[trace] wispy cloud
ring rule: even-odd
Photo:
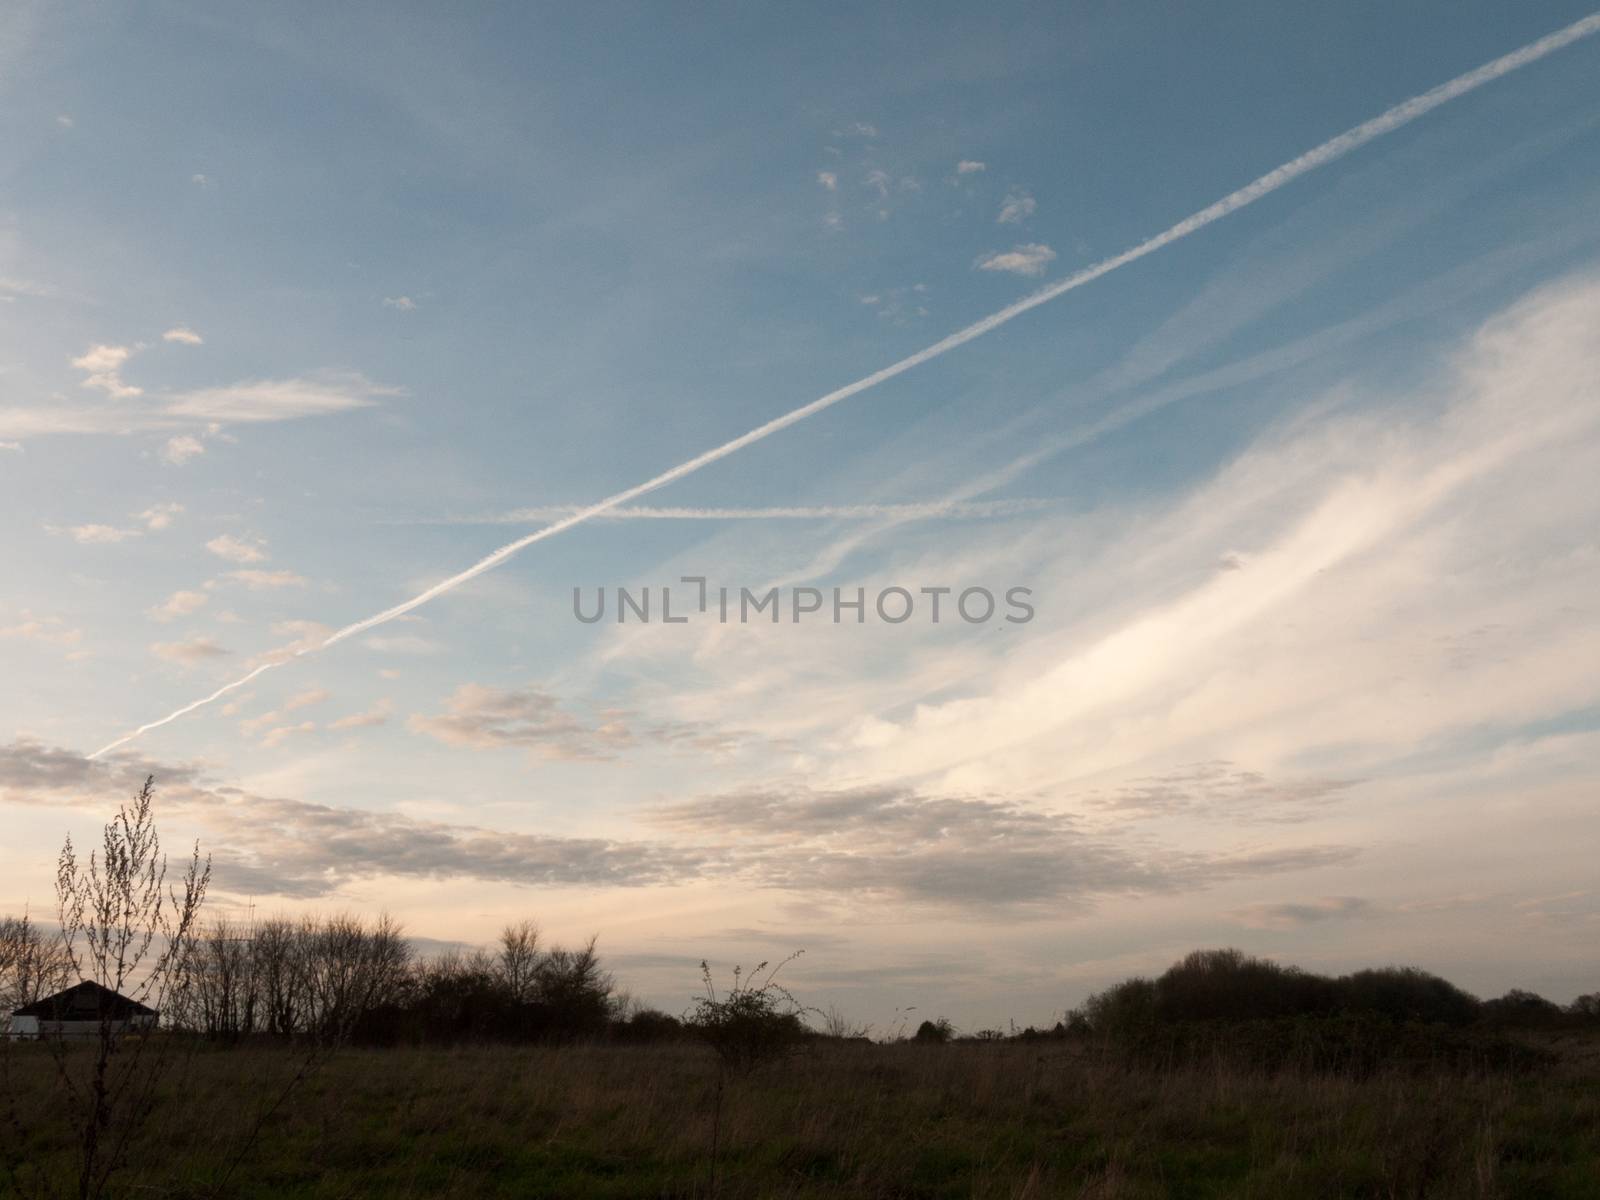
[[[976,160],[960,160],[956,166],[956,175],[961,176],[983,172],[987,169],[986,163]]]
[[[265,548],[265,543],[258,539],[245,540],[229,534],[216,536],[206,543],[206,549],[215,556],[236,563],[255,563],[265,561],[268,557]]]
[[[262,569],[241,569],[226,573],[228,578],[244,584],[252,590],[275,590],[305,586],[308,582],[305,577],[293,571],[285,569],[274,570]]]
[[[1370,901],[1356,897],[1325,897],[1314,901],[1296,903],[1256,904],[1233,910],[1229,915],[1240,923],[1252,928],[1278,930],[1292,930],[1319,923],[1368,918],[1377,915],[1378,910]]]
[[[163,603],[149,610],[149,615],[156,620],[166,622],[193,614],[209,602],[209,596],[203,592],[179,590],[175,592]]]
[[[661,507],[631,506],[610,510],[594,519],[604,521],[641,520],[696,520],[713,521],[780,520],[871,520],[891,517],[905,520],[932,519],[998,519],[1041,512],[1059,503],[1048,499],[1016,499],[989,501],[771,507]],[[581,505],[551,505],[515,509],[507,512],[469,516],[416,519],[405,523],[460,525],[515,524],[561,519],[582,511]]]
[[[394,297],[385,297],[382,302],[383,306],[406,312],[414,311],[417,307],[416,303],[410,296],[402,295]]]
[[[1035,199],[1028,191],[1021,189],[1014,189],[1006,195],[996,220],[997,224],[1021,224],[1036,211],[1037,205]]]
[[[119,527],[98,523],[91,523],[64,528],[47,527],[50,532],[65,534],[81,545],[104,545],[115,544],[143,536],[144,531],[136,528]]]
[[[170,465],[181,466],[204,454],[206,449],[203,443],[196,437],[189,435],[177,435],[167,441],[162,452],[162,459]]]
[[[818,171],[816,177],[819,184],[825,189],[830,192],[837,192],[838,182],[838,178],[837,173],[830,171]]]
[[[226,656],[231,653],[211,638],[198,636],[180,642],[164,643],[155,643],[150,646],[151,653],[165,660],[187,666]]]
[[[1007,273],[1030,277],[1041,275],[1056,257],[1054,250],[1041,242],[1015,245],[1010,251],[999,251],[980,256],[974,262],[974,268],[984,271]]]
[[[177,326],[167,330],[161,335],[164,341],[194,346],[203,344],[203,337],[187,326]]]
[[[183,504],[175,502],[168,502],[155,505],[143,511],[139,516],[146,524],[147,529],[151,531],[161,531],[170,527],[177,516],[186,511]]]

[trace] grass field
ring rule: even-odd
[[[1217,1065],[1154,1072],[1128,1068],[1116,1057],[1072,1040],[933,1046],[819,1042],[726,1088],[717,1195],[729,1197],[1320,1197],[1478,1197],[1591,1199],[1600,1194],[1600,1041],[1571,1035],[1554,1041],[1558,1063],[1536,1075],[1383,1074],[1360,1080],[1324,1075],[1256,1075]],[[709,1197],[716,1068],[708,1050],[675,1045],[343,1050],[319,1069],[270,1120],[223,1188],[217,1179],[296,1060],[283,1049],[205,1050],[176,1064],[160,1103],[115,1190],[126,1196],[354,1197]],[[65,1178],[71,1148],[59,1122],[47,1055],[34,1045],[13,1053],[13,1080],[25,1119],[24,1172]]]

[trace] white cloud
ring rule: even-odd
[[[1007,194],[997,217],[997,224],[1020,224],[1036,212],[1036,201],[1030,193],[1022,189],[1014,189]]]
[[[329,730],[337,731],[378,726],[386,723],[393,710],[393,703],[386,698],[365,712],[352,714],[334,721],[328,725]]]
[[[65,533],[78,543],[84,545],[98,545],[115,544],[142,536],[142,530],[93,523],[59,529],[49,526],[50,532]]]
[[[75,647],[81,642],[82,634],[80,630],[67,626],[61,618],[55,617],[37,618],[27,611],[22,611],[20,623],[9,626],[0,627],[0,638],[25,640],[63,648]]]
[[[412,655],[422,655],[436,653],[441,649],[438,643],[418,635],[408,634],[374,636],[366,638],[363,644],[368,648],[377,652]]]
[[[70,361],[71,365],[87,373],[87,378],[81,382],[83,387],[104,391],[112,399],[121,399],[135,397],[143,394],[143,389],[125,383],[121,377],[122,367],[134,351],[129,347],[95,344],[81,356]]]
[[[151,653],[165,660],[187,666],[228,655],[228,651],[209,637],[195,637],[185,641],[169,643],[153,643],[150,647]]]
[[[165,622],[193,614],[208,603],[209,597],[202,592],[180,590],[172,594],[164,603],[149,610],[148,615],[153,619]]]
[[[188,345],[203,345],[203,338],[192,329],[186,326],[177,326],[166,331],[161,335],[164,341]]]
[[[211,182],[210,177],[202,173],[193,173],[190,178],[191,183],[202,188],[209,186]]]
[[[973,265],[979,270],[1006,272],[1030,277],[1042,274],[1050,262],[1056,258],[1056,254],[1048,245],[1034,243],[1017,245],[1007,252],[995,252],[979,257]]]
[[[205,453],[205,446],[198,438],[188,435],[179,435],[168,439],[162,451],[162,460],[170,465],[180,466]]]
[[[385,297],[382,302],[384,306],[407,312],[415,310],[418,305],[408,296],[403,295],[396,297]]]
[[[824,215],[822,222],[825,228],[831,231],[837,231],[843,229],[844,223],[842,216],[836,212],[831,212]]]
[[[266,590],[306,586],[307,580],[302,576],[290,570],[241,569],[227,573],[228,577],[245,584],[252,590]]]
[[[261,539],[245,540],[226,533],[216,537],[206,543],[206,549],[216,556],[235,563],[255,563],[265,561],[268,557]]]
[[[957,175],[965,175],[986,171],[986,163],[974,160],[961,160],[956,167]]]
[[[880,199],[886,199],[890,190],[891,178],[886,171],[879,169],[873,169],[866,174],[864,181],[867,186],[877,191]]]
[[[75,120],[70,114],[58,114],[55,119],[56,123],[63,128],[70,129],[75,126]]]
[[[832,192],[837,190],[838,182],[838,177],[835,172],[827,171],[819,171],[817,174],[817,182],[828,191]]]
[[[282,708],[283,712],[290,712],[324,702],[331,697],[331,693],[324,688],[316,687],[300,692],[283,703]]]
[[[24,452],[24,448],[21,443],[11,442],[0,442],[0,451],[6,451],[19,453]]]
[[[174,502],[167,502],[150,507],[139,514],[139,518],[145,522],[148,529],[152,531],[159,531],[170,527],[175,517],[186,510],[182,504]]]
[[[313,722],[307,721],[300,724],[280,726],[269,731],[262,739],[260,745],[265,748],[276,748],[289,738],[298,734],[315,732],[318,726]]]
[[[377,386],[358,374],[329,373],[312,377],[242,382],[227,386],[194,390],[174,396],[164,409],[166,415],[219,423],[255,423],[334,414],[375,405],[375,396],[396,394],[396,390]]]

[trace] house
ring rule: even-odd
[[[84,981],[65,990],[15,1010],[11,1015],[9,1033],[11,1038],[30,1040],[42,1037],[87,1038],[98,1036],[104,1023],[114,1034],[153,1029],[159,1016],[155,1010],[91,981]]]

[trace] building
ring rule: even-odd
[[[84,981],[65,990],[15,1010],[11,1015],[9,1037],[29,1040],[45,1037],[84,1038],[97,1037],[105,1023],[115,1035],[155,1028],[159,1016],[155,1010],[91,981]]]

